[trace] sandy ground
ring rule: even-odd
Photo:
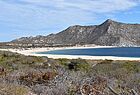
[[[125,57],[121,57],[107,56],[90,56],[76,55],[62,55],[48,54],[37,54],[37,52],[41,52],[54,50],[69,49],[75,49],[90,48],[111,48],[115,46],[95,46],[89,47],[89,46],[87,47],[65,47],[55,48],[57,47],[53,48],[35,48],[25,49],[27,50],[23,49],[0,49],[1,50],[5,51],[9,51],[18,53],[23,54],[29,56],[27,55],[36,56],[48,56],[46,57],[56,59],[60,58],[75,59],[79,58],[84,59],[99,60],[106,60],[104,59],[113,60],[136,60],[140,61],[140,58]]]

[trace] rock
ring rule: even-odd
[[[4,68],[2,67],[0,67],[0,75],[5,74],[6,73]]]

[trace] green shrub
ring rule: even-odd
[[[134,62],[128,61],[130,62],[127,62],[123,64],[123,68],[125,68],[130,72],[140,72],[140,64],[138,62]]]
[[[110,60],[106,59],[101,62],[99,63],[102,64],[111,64],[113,60]]]
[[[71,63],[69,63],[74,65],[74,70],[88,71],[92,68],[91,67],[90,65],[86,60],[82,59],[75,59],[71,60]]]
[[[67,67],[68,63],[69,63],[69,59],[61,58],[62,59],[57,59],[60,65]]]

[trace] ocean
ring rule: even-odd
[[[39,52],[36,54],[48,54],[63,55],[82,55],[86,56],[84,55],[89,56],[109,56],[124,57],[133,57],[140,58],[140,47],[114,47],[112,48],[91,48],[75,49],[68,49],[56,50],[44,52]]]

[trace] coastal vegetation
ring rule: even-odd
[[[17,53],[14,53],[6,51],[0,51],[0,95],[92,95],[140,95],[140,62],[138,61],[125,61],[103,60],[94,60],[74,59],[50,59],[46,57],[25,56]]]

